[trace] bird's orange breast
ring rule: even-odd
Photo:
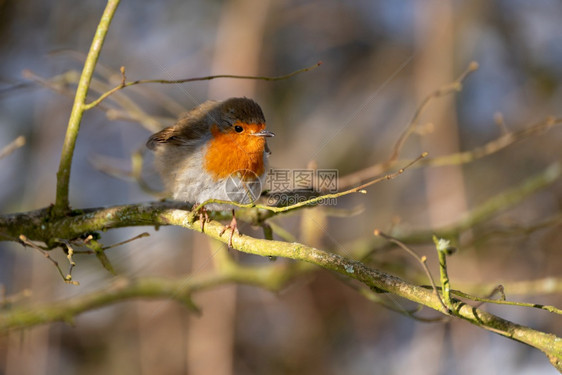
[[[209,143],[204,162],[205,169],[212,175],[215,180],[226,178],[234,172],[248,170],[259,176],[263,174],[265,169],[264,162],[264,158],[265,138],[258,136],[253,136],[247,132],[243,134],[228,131],[224,132],[220,131],[217,126],[212,126],[211,131],[213,136]],[[265,128],[265,124],[245,124],[246,128],[257,132]],[[253,177],[252,174],[242,174],[249,179]]]

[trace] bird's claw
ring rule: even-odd
[[[233,213],[233,214],[231,222],[223,228],[219,234],[219,236],[222,236],[226,231],[226,230],[230,229],[231,231],[229,238],[228,245],[231,249],[233,247],[232,240],[235,231],[236,232],[237,232],[240,237],[242,235],[241,234],[238,229],[236,218],[234,212]]]
[[[204,230],[204,227],[206,222],[210,221],[210,220],[207,209],[203,206],[198,210],[197,215],[198,218],[201,222],[201,231],[203,234]]]

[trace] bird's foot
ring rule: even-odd
[[[238,229],[237,222],[234,211],[233,209],[232,214],[232,219],[230,223],[223,228],[219,235],[222,236],[226,231],[227,230],[231,230],[228,243],[228,246],[232,248],[232,239],[235,231],[236,232],[237,232],[240,237],[242,235],[241,234]]]
[[[200,220],[201,224],[201,232],[204,232],[204,227],[206,222],[210,221],[210,219],[208,213],[208,212],[205,206],[204,206],[200,208],[197,213],[198,220]]]

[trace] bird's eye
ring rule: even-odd
[[[237,133],[241,133],[244,130],[242,126],[236,125],[234,128],[234,129]]]

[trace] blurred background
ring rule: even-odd
[[[511,131],[521,130],[560,112],[562,96],[562,3],[555,1],[340,1],[159,1],[139,0],[121,3],[109,31],[92,88],[94,95],[120,83],[119,66],[125,66],[127,79],[176,79],[219,74],[279,76],[322,61],[321,67],[290,79],[273,82],[224,79],[175,85],[150,84],[127,88],[84,116],[73,163],[70,202],[75,209],[155,200],[133,180],[114,177],[131,169],[131,155],[141,149],[150,134],[173,123],[175,116],[209,99],[221,100],[234,96],[251,96],[263,107],[269,129],[277,134],[270,142],[272,168],[303,169],[313,160],[319,168],[335,168],[342,177],[389,159],[395,143],[425,96],[456,79],[473,60],[481,66],[465,80],[462,92],[432,101],[420,120],[419,130],[405,144],[399,159],[412,159],[425,150],[433,157],[470,150]],[[368,301],[329,272],[320,271],[298,278],[277,294],[250,286],[226,286],[194,296],[204,315],[195,318],[181,305],[168,301],[137,301],[121,303],[78,316],[73,326],[57,323],[0,336],[0,374],[349,374],[556,374],[541,352],[456,320],[448,324],[418,322]],[[106,2],[99,1],[0,0],[0,148],[23,134],[27,144],[0,161],[0,210],[6,213],[38,209],[54,202],[57,169],[77,76]],[[501,192],[525,182],[561,158],[562,131],[557,127],[463,166],[410,169],[400,177],[368,188],[368,193],[340,198],[336,207],[321,207],[273,220],[301,241],[349,257],[357,243],[369,243],[374,227],[389,232],[436,228],[457,222],[464,214]],[[558,181],[465,234],[458,252],[448,260],[452,284],[499,283],[562,276],[562,243],[560,222],[527,233],[523,228],[507,236],[485,236],[494,229],[530,226],[561,215],[562,187]],[[108,245],[148,231],[151,235],[107,252],[118,273],[133,278],[151,276],[173,277],[210,271],[218,246],[199,234],[177,228],[129,228],[104,232],[102,242]],[[70,298],[107,287],[113,278],[92,256],[77,255],[73,277],[81,286],[63,284],[55,268],[39,252],[10,243],[0,243],[0,281],[7,296],[32,291],[20,304],[33,304]],[[562,336],[560,319],[543,311],[487,305],[487,310],[524,325]],[[422,276],[419,265],[399,249],[386,247],[368,260],[375,266],[413,281]],[[512,296],[508,298],[562,307],[561,294]],[[412,244],[417,253],[427,255],[433,274],[438,274],[432,245]],[[159,181],[148,160],[143,174],[151,187],[158,188]],[[239,262],[261,265],[269,260],[235,253]],[[334,209],[362,212],[342,217],[330,217]],[[260,231],[242,224],[241,232],[261,236]],[[66,265],[64,253],[56,249],[51,256]],[[423,310],[420,316],[435,317],[435,313]],[[402,300],[388,299],[409,308]]]

